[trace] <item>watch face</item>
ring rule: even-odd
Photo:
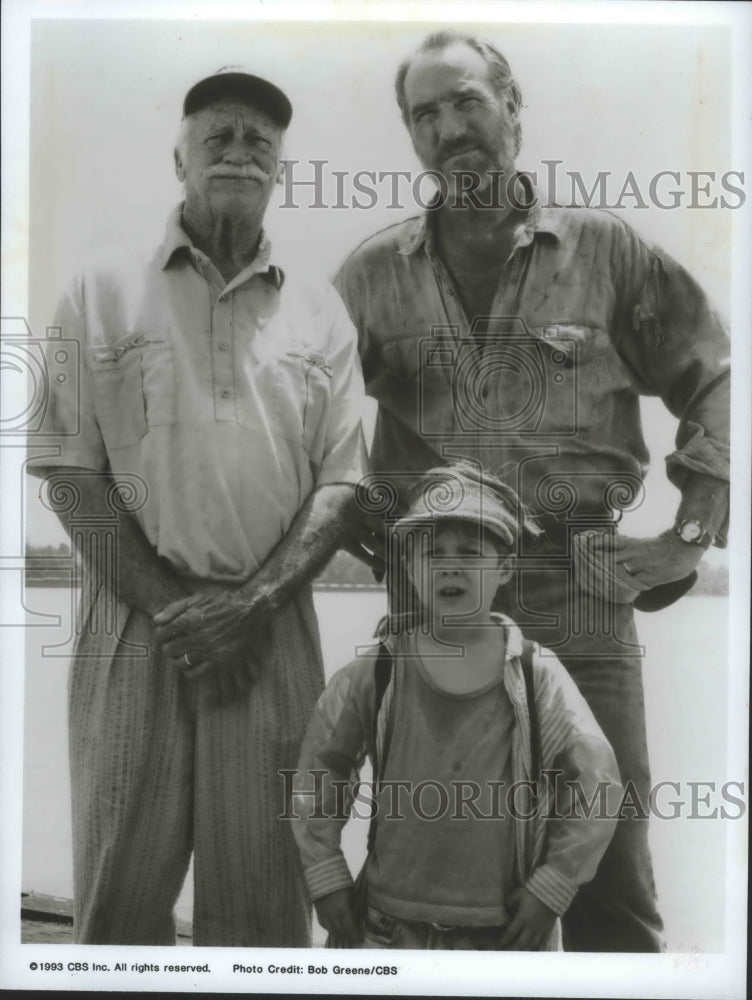
[[[684,541],[691,542],[696,540],[702,535],[702,527],[697,521],[689,521],[682,525],[680,532],[680,536]]]

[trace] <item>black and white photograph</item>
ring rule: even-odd
[[[746,993],[750,519],[752,5],[745,3],[227,3],[8,2],[3,9],[3,220],[1,397],[0,986],[26,990],[738,998]]]

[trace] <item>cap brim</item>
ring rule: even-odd
[[[263,78],[240,72],[229,72],[215,74],[200,81],[189,90],[185,97],[183,105],[183,116],[185,117],[195,113],[217,100],[228,98],[239,98],[267,113],[281,128],[288,128],[292,115],[292,107],[288,98],[278,87]]]
[[[458,510],[446,512],[423,512],[406,515],[393,524],[393,531],[403,531],[413,527],[418,527],[423,524],[430,524],[449,521],[457,521],[477,525],[480,529],[491,533],[496,537],[506,546],[510,548],[514,546],[514,537],[507,527],[498,525],[489,519],[481,520],[472,514]]]

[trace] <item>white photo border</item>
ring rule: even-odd
[[[612,996],[728,998],[745,996],[747,931],[747,822],[729,822],[727,837],[725,952],[699,955],[542,955],[479,953],[473,955],[347,952],[227,949],[133,948],[19,944],[23,811],[22,784],[24,683],[24,628],[3,627],[0,684],[0,783],[3,798],[0,825],[0,987],[19,989],[50,989],[300,993],[334,993],[495,996]],[[32,28],[37,19],[233,20],[418,22],[436,20],[437,6],[424,2],[283,2],[201,3],[157,2],[70,2],[9,0],[3,6],[3,208],[2,317],[28,316],[30,55]],[[733,214],[731,287],[732,371],[732,506],[733,542],[729,554],[730,596],[728,709],[728,775],[747,780],[749,630],[750,388],[752,377],[750,274],[752,270],[752,206],[748,196],[746,204]],[[726,25],[732,29],[732,168],[752,178],[752,151],[748,125],[752,108],[751,5],[727,3],[563,3],[453,2],[441,4],[440,19],[450,21],[649,25],[666,32],[679,25]],[[22,449],[0,442],[3,516],[0,520],[0,590],[4,622],[18,620],[17,573],[22,570]],[[160,965],[209,963],[209,974],[93,971],[94,963],[112,968],[115,963]],[[300,969],[305,972],[244,974],[231,971],[245,957],[246,964]],[[397,975],[349,975],[332,971],[336,967],[398,967]],[[60,975],[31,968],[48,962],[63,963]],[[328,967],[328,973],[308,973],[308,967]],[[87,963],[86,973],[68,966]]]

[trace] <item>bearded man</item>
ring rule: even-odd
[[[380,404],[370,468],[403,495],[418,472],[463,456],[499,476],[517,491],[545,531],[538,542],[519,552],[518,572],[504,605],[528,637],[551,649],[570,672],[614,749],[624,785],[639,805],[625,808],[595,878],[579,891],[563,864],[544,902],[563,918],[564,948],[578,951],[659,952],[662,930],[646,834],[650,783],[641,668],[632,605],[653,610],[672,602],[693,584],[695,566],[710,543],[725,545],[728,509],[728,375],[730,347],[724,327],[691,275],[664,253],[648,246],[621,219],[599,210],[542,207],[529,176],[517,172],[515,162],[521,146],[521,94],[506,59],[492,44],[470,35],[445,31],[429,36],[398,69],[395,95],[418,158],[440,183],[435,201],[425,214],[380,231],[352,252],[335,280],[358,331],[366,389]],[[640,496],[649,458],[640,423],[639,395],[659,396],[679,422],[675,450],[666,461],[668,478],[682,493],[676,516],[657,537],[633,538],[614,530],[622,509]],[[365,549],[378,550],[380,528],[367,518],[363,536]]]

